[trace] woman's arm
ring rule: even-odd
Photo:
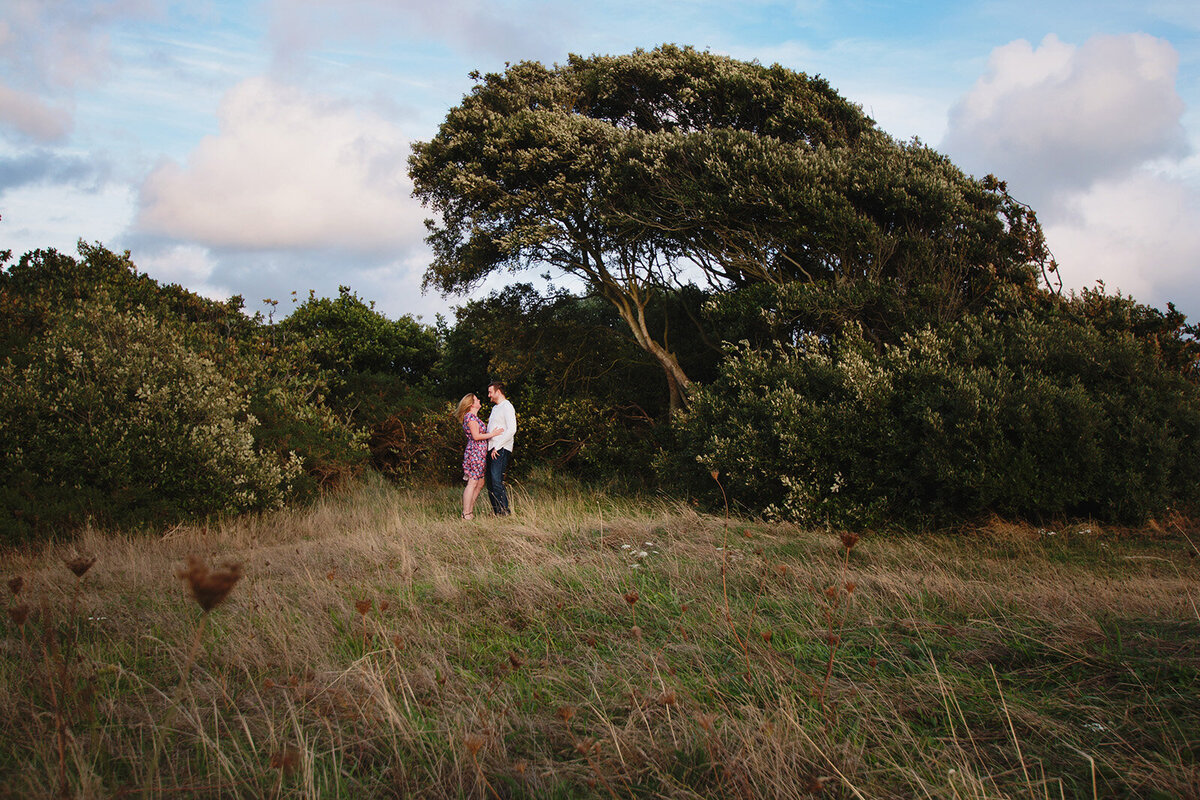
[[[476,441],[488,440],[504,432],[504,427],[499,427],[494,431],[490,431],[485,433],[481,433],[479,424],[477,420],[472,419],[467,422],[470,430],[471,438]]]

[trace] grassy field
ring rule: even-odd
[[[513,518],[460,521],[455,488],[416,492],[369,482],[308,509],[136,536],[93,532],[34,551],[2,554],[7,596],[0,650],[0,797],[293,798],[297,797],[1094,798],[1200,798],[1200,564],[1191,529],[1177,521],[1134,533],[1078,523],[1044,530],[995,522],[952,535],[843,537],[835,533],[697,513],[688,506],[545,486],[516,487]]]

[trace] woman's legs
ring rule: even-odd
[[[464,506],[464,516],[473,515],[473,510],[477,499],[482,489],[484,482],[483,478],[469,480],[464,490],[463,500]]]

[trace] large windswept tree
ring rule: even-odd
[[[666,375],[674,408],[685,403],[689,381],[664,336],[647,325],[647,304],[686,269],[699,269],[715,289],[758,283],[889,281],[940,285],[951,307],[1002,282],[1030,283],[1041,243],[1035,222],[1005,196],[1001,184],[975,182],[926,147],[897,144],[819,77],[672,46],[620,56],[573,57],[553,68],[526,61],[484,77],[445,120],[433,140],[415,144],[410,168],[417,196],[440,217],[427,223],[435,256],[424,283],[445,292],[466,291],[497,269],[555,268],[579,277],[616,307],[638,344],[658,359]]]

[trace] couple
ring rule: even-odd
[[[456,415],[467,437],[467,443],[463,458],[463,470],[466,483],[463,494],[463,519],[474,519],[474,505],[486,480],[493,512],[498,515],[508,515],[510,511],[504,478],[512,458],[513,443],[517,427],[515,409],[505,396],[503,383],[497,381],[488,385],[487,397],[494,404],[489,416],[489,422],[485,424],[476,416],[482,404],[474,394],[465,395],[458,405]]]

